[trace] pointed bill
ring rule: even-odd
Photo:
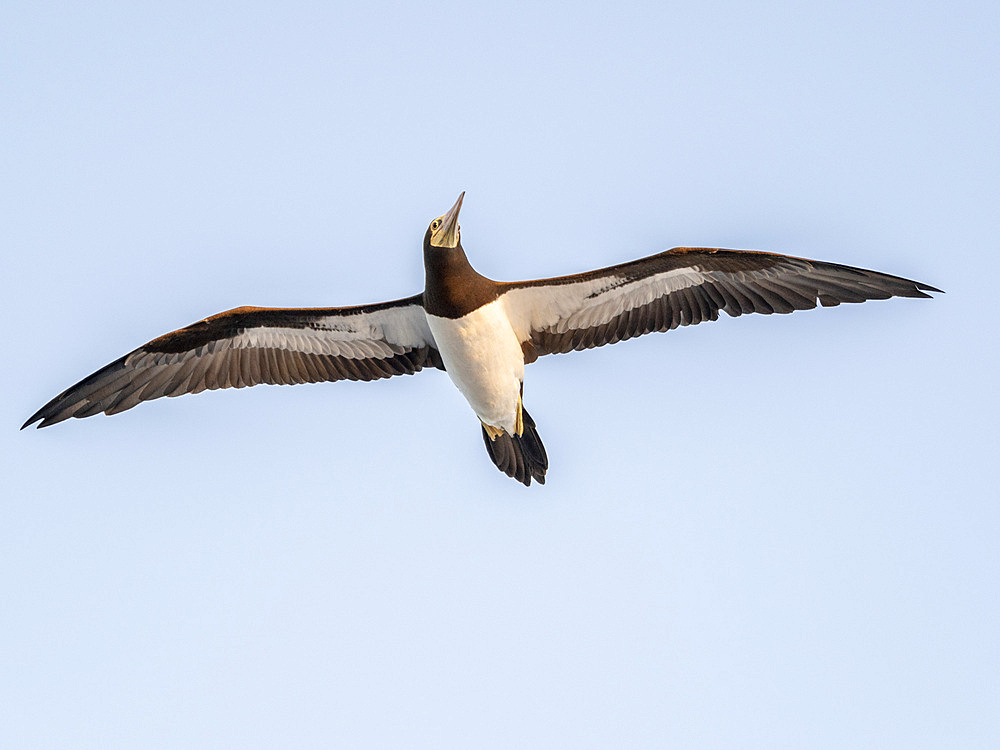
[[[431,244],[436,247],[453,248],[457,247],[460,237],[460,230],[458,219],[465,193],[463,190],[453,207],[438,219],[440,223],[436,228],[432,229]]]

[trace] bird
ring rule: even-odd
[[[465,195],[463,191],[450,209],[430,222],[423,239],[424,289],[420,294],[388,302],[340,308],[291,308],[237,307],[158,337],[93,373],[52,399],[29,418],[21,429],[37,422],[39,429],[68,419],[123,412],[144,401],[221,388],[347,380],[369,381],[434,368],[444,370],[478,417],[488,456],[500,471],[527,486],[544,483],[549,461],[534,421],[523,405],[525,367],[542,356],[582,350],[718,319],[722,311],[733,317],[751,313],[772,314],[894,297],[928,298],[942,291],[922,283],[876,271],[762,251],[680,247],[636,260],[574,275],[515,282],[496,282],[474,271],[463,249],[459,216]]]

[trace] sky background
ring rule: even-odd
[[[7,324],[0,410],[0,746],[12,748],[523,747],[997,748],[1000,744],[1000,512],[995,284],[1000,263],[1000,6],[996,3],[205,3],[5,3],[0,14],[0,303]],[[549,452],[548,484],[527,489],[498,473],[485,454],[476,417],[440,371],[388,381],[226,391],[148,403],[126,413],[18,433],[20,423],[59,391],[153,337],[236,305],[333,306],[397,299],[422,289],[421,236],[464,189],[463,242],[475,267],[492,278],[511,280],[579,272],[686,244],[770,250],[882,270],[944,288],[946,296],[724,320],[588,352],[546,358],[528,367],[524,398]]]

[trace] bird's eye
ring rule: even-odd
[[[432,230],[437,230],[441,224],[441,220],[437,219],[432,222],[431,226]]]

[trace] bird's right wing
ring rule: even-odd
[[[26,421],[24,428],[38,421],[41,428],[74,417],[87,417],[102,412],[115,415],[144,401],[212,389],[269,384],[291,384],[349,379],[366,381],[419,371],[426,366],[444,368],[426,320],[421,295],[391,302],[357,307],[293,309],[241,307],[208,318],[183,329],[161,336],[110,364],[58,395]]]

